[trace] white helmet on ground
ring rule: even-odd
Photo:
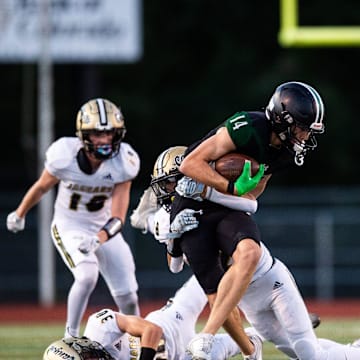
[[[45,351],[43,356],[43,360],[110,360],[114,360],[102,346],[98,343],[90,340],[86,338],[76,338],[73,337],[69,338],[64,338],[56,341],[50,344]]]

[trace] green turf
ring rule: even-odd
[[[26,324],[22,325],[4,324],[0,324],[0,360],[41,360],[45,348],[52,342],[62,337],[63,331],[63,324]],[[335,320],[331,319],[323,319],[322,323],[316,331],[318,336],[332,339],[343,343],[347,343],[360,337],[360,320],[339,319]],[[263,360],[287,360],[287,357],[280,353],[270,344],[265,343]],[[241,355],[232,359],[242,359]]]

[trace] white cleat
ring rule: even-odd
[[[262,354],[262,343],[263,343],[261,339],[258,335],[250,335],[249,338],[250,340],[253,344],[255,348],[255,350],[253,354],[245,356],[244,354],[244,360],[261,360],[263,359]]]
[[[191,340],[187,346],[187,348],[186,352],[190,355],[192,360],[211,360],[211,353],[212,347],[214,340],[214,336],[211,334],[203,333],[199,333]]]

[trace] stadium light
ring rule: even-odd
[[[360,46],[360,26],[299,26],[298,19],[299,21],[298,0],[280,0],[280,29],[278,37],[279,43],[284,47],[355,47]]]

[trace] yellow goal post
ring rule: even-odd
[[[300,26],[299,21],[298,0],[280,0],[280,30],[278,36],[278,40],[281,46],[286,47],[355,47],[360,46],[360,26]]]

